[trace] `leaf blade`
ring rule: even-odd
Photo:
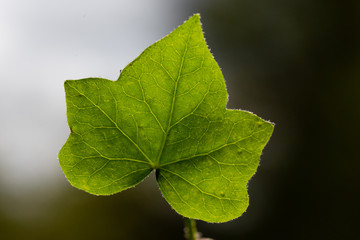
[[[68,121],[71,131],[70,137],[59,154],[60,163],[67,178],[76,187],[97,195],[106,195],[116,193],[140,183],[154,168],[161,191],[174,210],[186,217],[212,222],[225,222],[240,216],[246,209],[248,205],[247,183],[257,168],[261,152],[273,132],[273,125],[246,111],[226,109],[227,93],[224,79],[220,69],[207,46],[202,32],[199,15],[195,15],[167,36],[149,47],[123,70],[117,81],[102,79],[85,79],[65,82],[67,105]]]

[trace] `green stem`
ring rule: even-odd
[[[186,240],[197,240],[197,236],[196,221],[194,219],[184,218],[184,228],[185,236]]]

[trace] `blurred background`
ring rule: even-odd
[[[355,239],[360,227],[359,180],[360,161],[358,150],[360,130],[360,1],[312,0],[223,0],[219,1],[205,0],[134,0],[130,1],[108,0],[87,1],[83,0],[0,0],[0,236],[0,240],[27,239],[123,239],[127,240],[148,239],[183,240],[182,218],[174,212],[161,196],[153,175],[136,187],[110,197],[96,197],[71,187],[63,175],[57,159],[58,152],[68,137],[63,80],[90,77],[101,77],[115,80],[123,68],[134,59],[148,46],[169,33],[194,13],[200,13],[207,43],[223,71],[230,96],[228,107],[248,110],[276,124],[274,133],[262,156],[262,161],[257,173],[249,183],[250,205],[246,213],[238,219],[222,224],[198,223],[198,231],[217,240],[287,239]]]

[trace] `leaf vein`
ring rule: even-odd
[[[87,99],[88,101],[94,105],[110,120],[123,135],[136,147],[147,160],[150,164],[152,167],[153,165],[153,163],[145,153],[140,147],[140,146],[131,139],[117,124],[99,105],[95,103],[89,98],[84,94],[82,93],[77,89],[74,86],[68,85],[72,88]]]

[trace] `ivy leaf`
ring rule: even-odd
[[[59,154],[59,160],[66,177],[73,186],[96,195],[107,195],[114,194],[136,185],[155,169],[158,183],[165,200],[180,214],[186,217],[212,222],[225,222],[238,217],[245,211],[248,205],[247,183],[257,169],[261,153],[273,131],[273,125],[246,111],[226,109],[227,93],[223,76],[219,67],[207,47],[202,33],[199,15],[194,15],[166,37],[150,46],[137,58],[124,69],[117,81],[95,78],[65,81],[68,122],[71,134]]]

